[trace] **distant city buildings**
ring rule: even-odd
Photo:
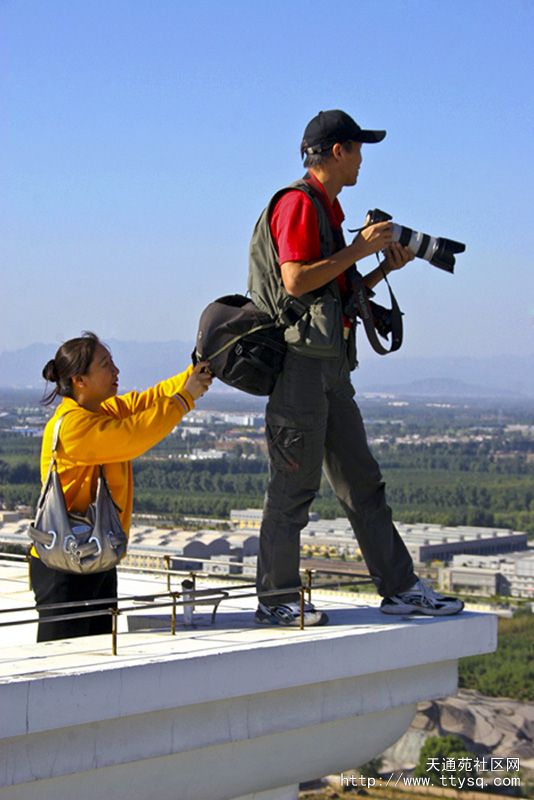
[[[422,569],[430,566],[438,570],[440,586],[445,590],[484,596],[502,595],[523,598],[534,598],[534,552],[528,546],[526,533],[502,529],[475,527],[451,527],[426,524],[396,524],[416,564]],[[192,571],[221,575],[240,575],[253,580],[259,544],[259,531],[262,515],[261,509],[232,510],[230,517],[230,530],[214,529],[187,530],[171,527],[159,527],[165,523],[156,517],[147,517],[145,522],[132,525],[128,553],[123,566],[145,569]],[[318,514],[312,513],[308,524],[302,532],[301,543],[304,566],[306,557],[361,560],[361,554],[349,524],[345,518],[321,519]],[[28,546],[28,508],[21,511],[0,511],[0,544]]]
[[[40,438],[45,425],[52,413],[50,409],[40,406],[18,406],[6,411],[0,411],[0,431],[13,434],[26,438]]]
[[[455,554],[467,553],[477,555],[490,555],[525,551],[528,546],[528,534],[506,529],[461,526],[453,527],[421,523],[415,524],[395,523],[415,563],[426,563],[434,561],[451,561]],[[347,555],[358,556],[359,550],[348,520],[344,517],[331,520],[319,518],[318,514],[311,513],[309,523],[303,530],[301,540],[303,547],[307,546],[312,550],[315,545],[320,548],[335,549],[338,556]],[[262,516],[261,509],[232,510],[230,517],[231,525],[240,530],[259,530]]]
[[[528,546],[528,534],[511,530],[480,527],[458,526],[454,527],[426,524],[408,524],[398,523],[398,529],[414,561],[420,563],[435,561],[449,562],[458,554],[489,555],[509,553],[526,550]]]
[[[43,430],[41,426],[15,425],[8,429],[9,432],[26,438],[30,437],[34,438],[38,438],[42,436],[42,432]]]
[[[445,590],[485,596],[500,595],[506,595],[522,598],[534,598],[534,553],[530,551],[498,556],[494,555],[490,556],[455,555],[450,566],[440,569],[440,584]]]
[[[501,529],[466,527],[451,527],[421,524],[411,525],[397,523],[399,531],[416,563],[422,565],[439,562],[440,585],[446,589],[487,596],[508,595],[524,598],[534,597],[534,553],[528,550],[528,538],[526,533]],[[165,551],[167,561],[162,554],[157,562],[159,568],[170,567],[177,570],[193,570],[216,574],[240,574],[245,577],[253,579],[259,544],[259,531],[262,515],[261,509],[232,510],[230,517],[231,531],[202,530],[198,531],[170,530],[133,526],[126,564],[139,567],[156,567],[157,552]],[[313,512],[300,538],[303,557],[361,559],[361,553],[346,518],[323,519]]]

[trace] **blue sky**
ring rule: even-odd
[[[0,79],[0,235],[1,281],[0,350],[15,350],[36,341],[58,342],[92,328],[106,340],[193,340],[201,308],[218,295],[246,290],[248,241],[255,221],[272,192],[303,174],[298,149],[305,123],[321,109],[344,108],[364,127],[386,128],[389,134],[383,144],[365,147],[359,185],[340,194],[349,227],[357,227],[370,207],[386,209],[402,224],[467,243],[453,277],[417,259],[391,281],[406,316],[404,356],[534,353],[534,264],[531,223],[534,152],[533,69],[534,3],[529,0],[354,0],[350,2],[213,0],[1,0],[0,5],[1,48]],[[359,264],[363,272],[375,265],[370,259]]]

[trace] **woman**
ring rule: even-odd
[[[60,431],[57,458],[57,467],[68,511],[84,513],[95,497],[99,466],[104,465],[106,479],[114,501],[119,508],[123,530],[128,533],[130,527],[133,501],[132,459],[144,453],[164,438],[194,406],[194,401],[207,391],[212,379],[206,362],[197,364],[141,393],[133,392],[117,396],[119,369],[115,366],[111,353],[95,334],[87,332],[80,337],[65,342],[43,369],[43,378],[57,386],[42,401],[48,405],[58,396],[63,398],[44,430],[41,457],[41,477],[45,480],[51,460],[53,431],[57,418],[64,416]],[[62,572],[44,566],[33,547],[30,562],[30,574],[37,605],[117,598],[117,576],[115,568],[102,573],[84,575]],[[111,616],[101,616],[39,624],[37,641],[83,636],[109,632],[111,628]],[[84,609],[78,606],[71,609],[40,611],[40,618],[66,613],[78,613]],[[114,603],[103,603],[108,609]]]

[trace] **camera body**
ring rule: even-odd
[[[402,245],[407,247],[418,257],[426,260],[433,265],[450,273],[454,273],[455,259],[455,254],[465,252],[465,244],[442,237],[436,237],[416,231],[406,226],[392,223],[393,231],[393,241],[398,242]],[[368,210],[366,225],[393,220],[391,215],[379,209]]]

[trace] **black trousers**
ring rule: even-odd
[[[381,595],[389,596],[410,588],[416,580],[412,559],[392,520],[392,512],[386,501],[385,488],[378,464],[370,452],[361,415],[355,402],[347,357],[321,360],[305,357],[288,351],[284,368],[268,401],[266,412],[266,429],[270,460],[270,472],[260,536],[257,576],[257,589],[260,600],[268,605],[297,601],[299,596],[294,592],[268,597],[261,592],[299,586],[300,532],[307,523],[309,507],[319,488],[323,469],[353,529],[372,579]]]
[[[101,605],[88,607],[78,606],[62,610],[39,610],[40,605],[102,599],[117,598],[117,573],[115,568],[108,571],[91,575],[81,575],[62,572],[46,567],[39,558],[31,557],[30,562],[30,575],[39,615],[37,642],[110,633],[112,625],[111,615],[106,615],[47,623],[42,621],[47,617],[117,607],[116,602],[106,602]]]

